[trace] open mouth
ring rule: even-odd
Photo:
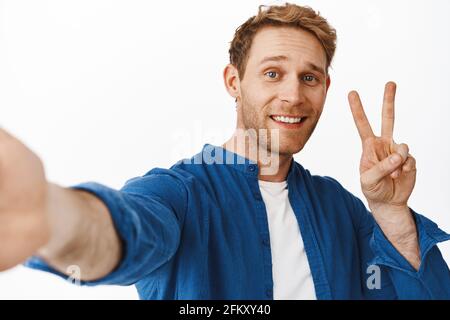
[[[277,115],[271,115],[270,118],[276,123],[285,127],[292,128],[297,128],[305,121],[306,117],[293,116]]]

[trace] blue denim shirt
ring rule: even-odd
[[[258,185],[258,165],[224,149],[207,144],[199,154],[179,162],[169,169],[153,169],[143,176],[129,180],[120,191],[94,182],[88,182],[72,187],[93,193],[107,205],[123,244],[124,252],[121,262],[113,272],[101,279],[81,283],[85,285],[111,284],[126,285],[135,284],[141,299],[273,299],[272,264],[268,223],[265,207]],[[419,271],[415,270],[387,239],[361,201],[345,189],[333,178],[314,175],[293,160],[287,178],[289,199],[298,222],[312,274],[317,299],[450,299],[450,272],[436,244],[449,239],[450,235],[439,229],[436,224],[412,210],[418,230],[422,264]],[[34,256],[26,262],[27,266],[64,276]]]

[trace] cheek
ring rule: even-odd
[[[242,90],[242,97],[243,101],[247,108],[253,109],[255,113],[264,113],[268,104],[269,104],[272,99],[272,95],[270,91],[265,88],[260,87],[256,85],[251,86],[246,86],[246,88]]]
[[[321,89],[319,90],[311,91],[309,95],[308,93],[307,99],[308,99],[310,104],[319,116],[320,115],[323,109],[326,98],[326,91],[325,89]]]

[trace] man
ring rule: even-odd
[[[330,177],[315,176],[293,160],[293,155],[302,150],[319,120],[331,81],[328,72],[335,50],[336,32],[325,20],[310,8],[288,4],[264,8],[237,29],[230,50],[230,64],[223,70],[226,89],[236,101],[237,121],[236,132],[221,147],[206,145],[199,154],[179,162],[169,169],[154,169],[143,176],[129,180],[120,191],[95,183],[85,183],[66,189],[47,182],[41,161],[26,147],[5,131],[1,131],[0,239],[3,245],[0,251],[0,269],[4,270],[26,260],[26,265],[67,277],[75,265],[84,284],[136,284],[141,299],[450,299],[450,272],[436,245],[450,237],[432,222],[408,207],[408,199],[415,185],[416,166],[406,144],[396,144],[393,139],[395,83],[388,83],[385,90],[381,137],[375,136],[367,120],[357,92],[349,93],[350,107],[364,147],[360,167],[361,186],[371,211],[367,211],[363,203]]]

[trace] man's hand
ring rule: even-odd
[[[61,273],[68,273],[67,268],[72,265],[77,265],[81,271],[81,280],[91,280],[100,278],[111,272],[119,263],[121,256],[121,242],[107,207],[101,200],[88,192],[61,187],[46,180],[43,164],[39,157],[17,139],[4,130],[0,129],[0,272],[25,261],[29,256],[36,255],[40,257]]]
[[[353,91],[349,93],[349,101],[354,120],[361,138],[363,151],[360,163],[360,178],[362,190],[375,219],[391,242],[417,270],[420,264],[420,256],[415,223],[407,203],[415,184],[416,178],[416,161],[409,153],[409,147],[405,144],[398,144],[393,141],[394,118],[394,107],[396,88],[396,83],[390,82],[386,84],[383,103],[381,137],[375,136],[365,114],[361,101],[357,92]]]
[[[4,270],[22,262],[48,241],[50,234],[47,216],[47,183],[42,162],[34,153],[18,140],[0,127],[0,255],[0,270]]]

